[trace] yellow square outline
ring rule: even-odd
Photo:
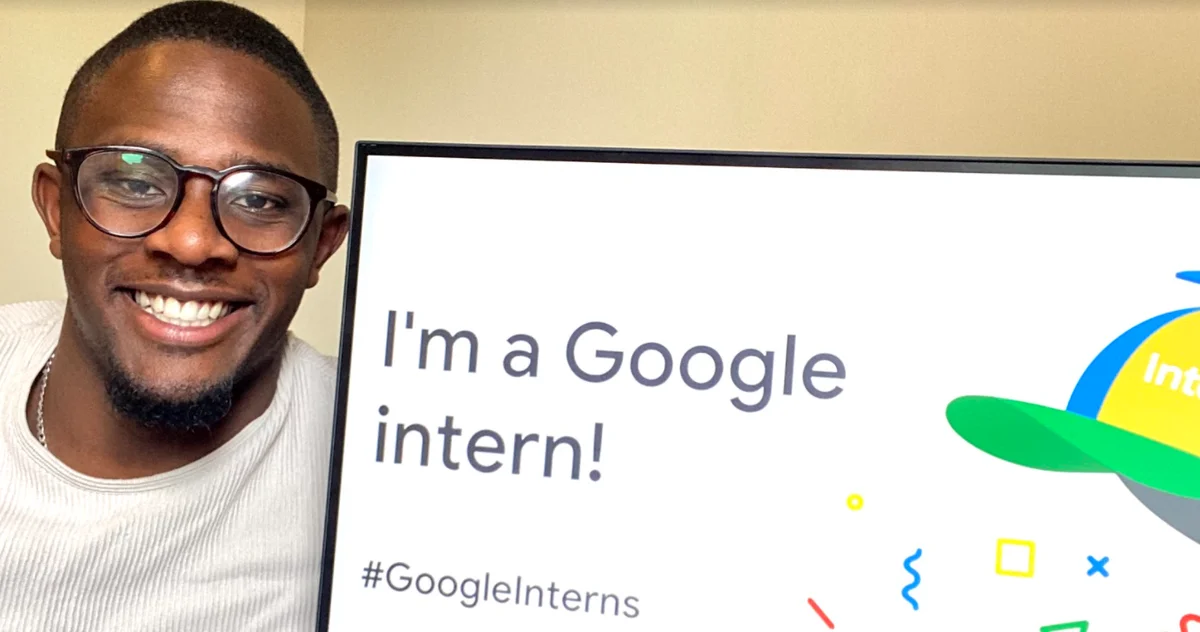
[[[1019,577],[1033,577],[1035,560],[1036,544],[1032,541],[1028,541],[1002,538],[997,540],[996,557],[996,575]],[[1029,552],[1029,568],[1027,572],[1007,571],[1002,568],[1002,556],[1003,548],[1005,544],[1010,545],[1017,545],[1027,547]]]

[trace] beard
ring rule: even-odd
[[[244,390],[245,372],[243,367],[236,372],[202,388],[186,389],[167,395],[152,391],[141,384],[122,368],[111,352],[106,358],[103,380],[110,405],[117,414],[136,423],[143,428],[180,440],[211,436],[229,414],[239,394]]]

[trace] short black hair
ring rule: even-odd
[[[265,63],[297,90],[309,106],[318,134],[319,160],[325,184],[331,188],[337,188],[339,150],[337,125],[330,106],[303,57],[291,40],[274,25],[254,12],[231,3],[214,0],[184,0],[154,9],[142,15],[90,56],[76,72],[65,94],[56,134],[56,148],[61,150],[71,133],[91,87],[122,55],[155,43],[169,41],[197,41],[249,55]]]

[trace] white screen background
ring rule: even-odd
[[[1023,630],[1087,619],[1093,632],[1175,629],[1182,614],[1200,609],[1200,548],[1145,509],[1114,476],[1040,472],[993,459],[958,438],[944,417],[946,403],[966,393],[1002,396],[1063,408],[1084,368],[1109,341],[1145,318],[1197,303],[1200,288],[1172,278],[1177,271],[1199,268],[1200,182],[1171,179],[816,170],[372,156],[368,161],[329,630],[827,630],[806,601],[812,597],[840,630]],[[420,573],[539,586],[637,597],[638,617],[556,609],[451,598],[363,585],[364,566],[408,563],[391,577]],[[729,399],[759,400],[731,384],[733,355],[747,347],[775,353],[772,400],[758,413],[740,412]],[[527,446],[520,475],[511,473],[511,442],[515,433],[577,437],[583,449],[579,480],[567,478],[568,450],[551,478],[541,476],[544,442]],[[624,351],[622,370],[609,381],[591,384],[573,376],[566,363],[566,339],[588,321],[606,321],[618,334],[589,333],[576,350],[582,369],[598,373],[610,365],[595,350]],[[472,330],[479,339],[477,373],[467,373],[467,343],[457,344],[453,369],[444,372],[441,340],[430,344],[428,369],[417,369],[420,329]],[[799,377],[805,360],[817,353],[835,353],[847,367],[838,397],[824,400],[808,396]],[[699,392],[682,384],[678,364],[683,352],[698,344],[718,349],[726,369],[718,386]],[[637,385],[629,371],[630,353],[644,342],[661,343],[673,354],[674,372],[661,387]],[[995,573],[997,538],[1036,541],[1034,577],[1017,579]],[[498,472],[480,473],[465,461],[466,440],[480,428],[498,432],[508,448]],[[513,334],[531,334],[540,344],[538,377],[510,378],[501,367]],[[405,463],[392,463],[395,423],[423,424],[431,434],[429,466],[420,467],[417,437],[406,440]],[[439,428],[448,414],[462,431],[452,445],[456,471],[443,468]],[[913,579],[901,564],[920,547],[916,611],[900,594]],[[782,395],[785,345],[795,335],[794,392]],[[388,310],[397,311],[393,367],[383,366]],[[378,422],[392,423],[384,464],[375,462]],[[1110,577],[1088,576],[1088,556],[1108,556]],[[600,463],[591,463],[593,424],[605,424]],[[662,360],[652,352],[642,360],[645,374],[658,375]],[[756,382],[762,364],[747,360],[742,377]],[[864,498],[862,511],[846,508],[850,493]],[[700,380],[711,374],[711,364],[694,362]]]

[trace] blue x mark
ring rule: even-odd
[[[1104,568],[1110,559],[1107,556],[1097,561],[1092,555],[1087,557],[1092,567],[1088,571],[1088,577],[1098,572],[1102,574],[1102,576],[1107,577],[1109,576],[1109,572]]]

